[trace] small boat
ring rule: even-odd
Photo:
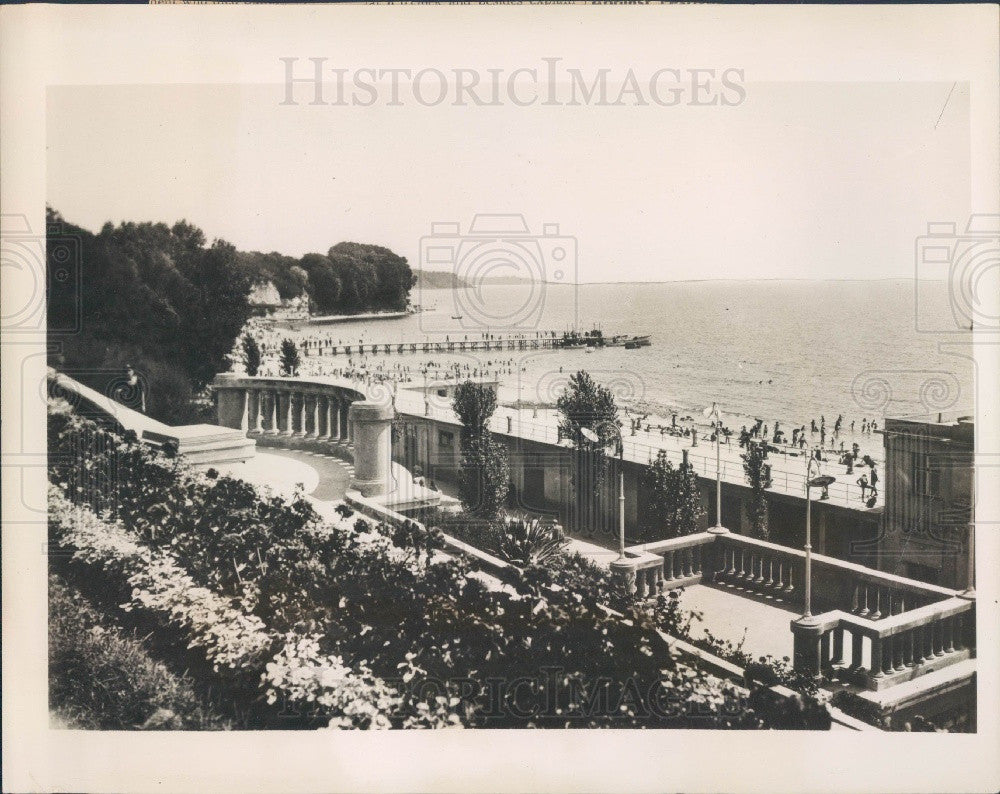
[[[630,340],[624,343],[624,348],[627,350],[631,350],[638,349],[640,346],[638,342],[634,340]]]
[[[451,319],[455,320],[459,320],[463,319],[463,316],[461,315],[453,315],[452,314]]]

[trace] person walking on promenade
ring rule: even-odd
[[[810,422],[810,432],[813,433],[817,432],[817,428],[815,419],[811,419]]]
[[[866,500],[866,492],[869,487],[868,479],[866,475],[862,474],[860,478],[857,480],[857,484],[860,486],[861,494],[861,499],[864,503]]]

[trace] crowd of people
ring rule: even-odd
[[[655,446],[655,436],[688,439],[693,449],[702,440],[714,444],[717,438],[728,448],[736,436],[739,449],[747,449],[752,444],[760,445],[766,458],[768,452],[801,455],[808,447],[821,462],[833,461],[845,467],[846,474],[853,475],[856,466],[866,468],[857,481],[862,501],[873,506],[878,496],[877,464],[869,454],[862,455],[856,432],[856,419],[846,423],[843,414],[838,415],[829,428],[824,415],[791,429],[790,436],[779,420],[770,424],[760,418],[736,431],[719,419],[706,423],[680,411],[671,411],[669,424],[648,412],[636,413],[623,406],[624,420],[631,436],[642,434],[652,437],[648,442]],[[392,358],[383,355],[354,353],[346,357],[311,355],[300,358],[299,375],[338,377],[367,385],[382,384],[414,385],[472,380],[494,381],[508,385],[528,370],[516,357],[453,361],[421,358]],[[247,330],[257,341],[262,353],[261,376],[280,376],[280,345],[289,334],[272,327],[264,321],[250,320]],[[317,335],[311,332],[312,345],[318,347],[371,344],[368,340],[346,340],[331,333]],[[867,436],[878,432],[878,421],[864,417],[860,423],[860,435]],[[472,338],[490,338],[490,334],[482,333]]]

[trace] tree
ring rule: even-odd
[[[506,502],[510,480],[509,463],[505,447],[494,439],[488,428],[488,423],[496,408],[497,402],[495,390],[488,385],[467,381],[457,386],[453,400],[453,408],[462,424],[460,446],[462,455],[459,488],[460,497],[465,508],[475,516],[491,521],[498,519]]]
[[[257,376],[261,362],[261,350],[256,340],[248,334],[243,337],[242,342],[244,364],[247,375],[252,376]]]
[[[470,381],[465,381],[457,386],[453,399],[453,409],[462,424],[462,437],[479,437],[486,433],[488,423],[497,408],[497,398],[495,390],[490,386]]]
[[[649,495],[642,527],[643,539],[656,540],[691,534],[699,531],[705,514],[701,499],[696,475],[692,465],[686,460],[676,469],[662,449],[644,474],[644,485]]]
[[[587,372],[580,371],[570,376],[569,383],[557,400],[557,407],[561,415],[559,426],[561,436],[571,439],[576,451],[573,474],[574,503],[571,507],[572,525],[592,532],[599,518],[597,502],[603,489],[607,466],[604,450],[610,445],[621,442],[621,425],[614,396],[609,389],[595,382]],[[589,440],[584,432],[585,429],[597,437],[597,441]]]
[[[462,444],[461,470],[459,480],[459,495],[465,509],[476,517],[492,523],[501,517],[508,496],[510,477],[509,463],[505,447],[488,432]]]
[[[702,521],[705,515],[705,510],[701,500],[701,495],[693,465],[688,462],[686,458],[677,471],[676,484],[678,505],[674,523],[674,531],[677,536],[687,535],[700,531]]]
[[[762,443],[749,443],[746,454],[741,455],[744,462],[743,466],[747,481],[751,488],[751,497],[747,510],[753,537],[764,540],[769,537],[768,520],[768,503],[766,489],[771,485],[770,468],[765,462],[765,451]]]
[[[280,351],[280,365],[282,374],[289,376],[293,376],[297,374],[300,364],[300,358],[297,346],[293,340],[287,338],[282,341]]]
[[[49,298],[48,331],[62,346],[52,363],[81,375],[90,387],[105,392],[125,361],[139,367],[149,387],[149,414],[160,421],[195,420],[196,408],[190,404],[191,396],[205,387],[215,374],[228,366],[227,359],[249,315],[250,278],[231,245],[220,240],[207,247],[202,230],[182,220],[171,227],[163,223],[106,223],[97,235],[66,222],[50,207],[47,212],[47,263],[52,293]]]

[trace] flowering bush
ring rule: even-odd
[[[507,585],[473,575],[466,561],[434,553],[438,536],[394,530],[343,511],[325,524],[301,494],[289,501],[263,494],[242,481],[192,471],[175,458],[75,418],[61,417],[50,430],[55,462],[52,473],[53,537],[93,574],[127,588],[127,605],[185,634],[192,649],[203,651],[215,672],[237,671],[255,680],[256,696],[271,703],[263,726],[407,727],[456,725],[491,727],[758,727],[761,723],[737,689],[677,662],[650,608],[637,602],[610,574],[577,556],[561,554],[544,565],[529,565]],[[116,472],[111,479],[92,479],[81,488],[81,471]],[[102,518],[71,503],[75,501],[104,512]]]
[[[162,617],[164,622],[183,630],[190,638],[190,647],[201,647],[217,672],[222,667],[234,669],[250,666],[270,649],[272,641],[260,619],[233,608],[231,601],[195,584],[191,577],[170,558],[142,546],[130,538],[120,525],[109,524],[88,510],[72,505],[58,488],[52,486],[49,495],[50,529],[58,545],[71,550],[73,559],[125,580],[131,588],[131,600],[122,606],[126,611],[141,608]]]

